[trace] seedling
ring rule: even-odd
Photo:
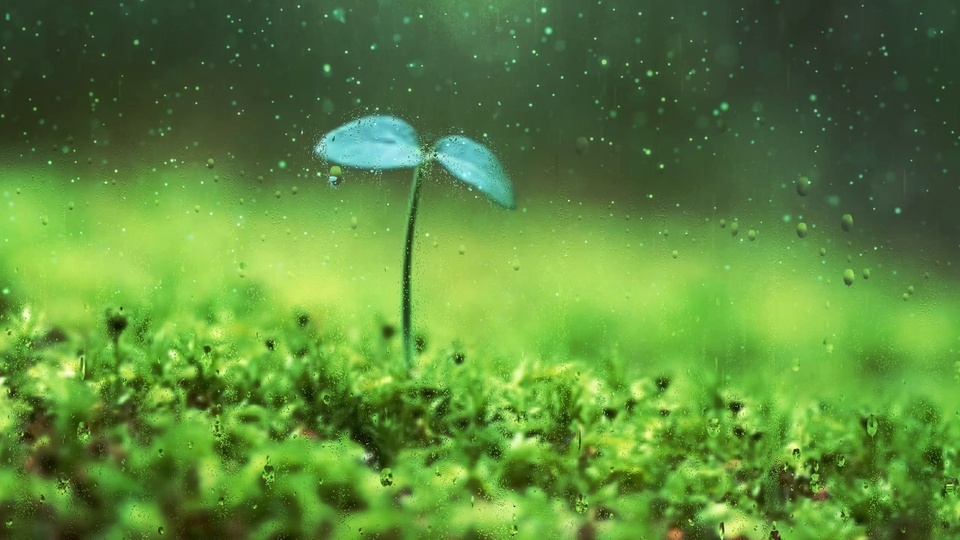
[[[428,148],[421,147],[415,129],[404,121],[395,117],[374,115],[365,117],[345,124],[324,135],[314,149],[324,159],[345,166],[384,170],[406,168],[414,168],[413,179],[409,204],[403,261],[401,304],[401,320],[404,357],[408,369],[412,367],[414,354],[411,333],[411,272],[415,225],[422,179],[433,162],[437,162],[456,178],[481,192],[494,202],[508,209],[515,207],[512,185],[499,161],[486,147],[466,137],[454,135],[441,138]]]

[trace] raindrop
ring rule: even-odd
[[[589,140],[584,136],[579,136],[576,141],[576,150],[579,155],[584,155],[589,149]]]
[[[871,270],[869,268],[865,268],[862,273],[863,277],[865,280],[869,279],[871,274]]]
[[[799,222],[797,226],[797,234],[799,238],[805,238],[807,235],[808,229],[807,224],[803,222]]]
[[[214,168],[215,162],[216,161],[212,158],[208,158],[206,162],[207,169],[208,168],[210,169]]]
[[[801,196],[805,196],[809,193],[811,182],[808,177],[802,176],[797,179],[796,184],[796,189],[797,193]]]
[[[460,255],[464,255],[466,253],[466,249],[465,245],[461,244],[460,243],[458,250]]]
[[[851,232],[853,225],[853,218],[851,214],[844,214],[841,219],[841,224],[842,230],[846,232]]]
[[[837,465],[841,468],[845,466],[846,462],[845,456],[841,454],[838,459]]]
[[[755,229],[750,229],[748,232],[748,239],[751,241],[755,241],[757,237],[757,233]]]
[[[165,531],[163,526],[159,526],[161,527],[158,527],[158,534],[162,536],[163,535],[165,534]]]
[[[879,423],[875,416],[871,414],[867,421],[866,427],[867,433],[871,438],[875,436],[878,430]]]
[[[850,286],[854,283],[855,279],[855,274],[853,270],[848,268],[844,270],[843,275],[843,280],[846,285]]]
[[[739,229],[739,224],[736,220],[731,223],[730,222],[730,227],[731,235],[734,236],[734,237],[738,235]]]

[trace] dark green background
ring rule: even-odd
[[[478,138],[485,134],[514,177],[519,196],[573,197],[636,206],[651,192],[698,214],[718,204],[740,205],[774,198],[799,175],[809,175],[818,184],[817,199],[838,195],[843,208],[883,234],[932,235],[954,253],[958,226],[957,76],[960,69],[957,7],[946,1],[813,2],[506,1],[226,2],[65,2],[13,0],[1,8],[0,134],[7,159],[49,159],[45,153],[71,136],[81,158],[142,165],[174,158],[191,160],[225,152],[249,166],[268,168],[285,159],[291,175],[320,167],[309,150],[324,131],[374,109],[411,119],[426,138],[456,130]],[[573,152],[577,136],[599,137],[583,158]],[[723,101],[731,105],[728,112],[712,115]],[[344,23],[333,14],[343,8]]]

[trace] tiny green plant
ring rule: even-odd
[[[408,369],[412,367],[414,354],[411,333],[412,310],[411,305],[411,276],[414,233],[422,179],[433,162],[437,162],[457,179],[476,189],[495,203],[508,209],[515,207],[512,184],[500,163],[491,151],[484,146],[466,137],[455,135],[443,137],[427,149],[421,146],[414,128],[404,121],[391,116],[373,115],[347,123],[322,136],[314,151],[325,160],[351,167],[381,170],[414,168],[404,248],[401,302],[401,321],[404,358]]]

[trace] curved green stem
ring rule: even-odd
[[[402,292],[402,334],[404,357],[408,373],[414,364],[414,346],[411,336],[412,329],[411,286],[412,261],[415,231],[415,225],[422,177],[425,172],[427,165],[426,161],[414,170],[413,181],[409,204],[403,263]]]

